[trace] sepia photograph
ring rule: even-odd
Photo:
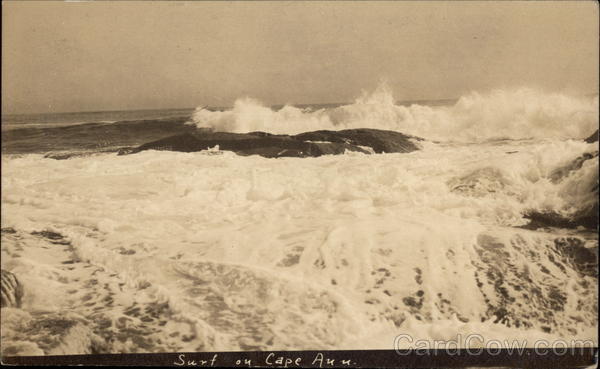
[[[1,362],[7,365],[137,365],[185,367],[469,367],[586,368],[598,366],[599,4],[593,1],[37,1],[2,0],[1,167]]]

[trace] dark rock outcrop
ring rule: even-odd
[[[573,228],[583,227],[587,229],[597,230],[599,222],[598,209],[599,211],[598,192],[598,175],[596,172],[595,180],[590,183],[587,188],[582,190],[587,192],[588,200],[581,204],[572,204],[580,208],[570,216],[566,217],[555,212],[546,212],[531,210],[524,215],[524,218],[529,219],[531,222],[522,228],[533,229],[552,227],[559,228]],[[556,169],[548,176],[553,183],[559,183],[576,171],[581,169],[586,161],[591,160],[598,160],[598,151],[585,153],[566,165]]]
[[[521,228],[536,230],[535,229],[552,227],[555,228],[561,228],[574,229],[579,227],[583,227],[587,229],[597,230],[599,222],[598,211],[598,202],[597,202],[588,207],[580,210],[570,217],[565,217],[554,212],[546,212],[530,211],[523,216],[531,221]]]
[[[578,157],[570,163],[562,167],[557,168],[550,174],[550,178],[553,183],[557,183],[568,176],[573,171],[581,169],[585,161],[598,157],[599,153],[597,150],[593,152],[588,152]]]
[[[52,243],[53,244],[66,245],[70,245],[70,243],[62,234],[51,231],[45,230],[41,231],[35,231],[31,232],[31,234],[37,236],[42,237],[48,240],[48,242]]]
[[[399,132],[374,129],[347,129],[349,130],[333,131],[323,130],[303,133],[293,137],[301,140],[318,141],[341,142],[358,146],[364,146],[372,148],[375,153],[402,153],[411,152],[419,149],[417,145],[409,139],[420,141],[424,139],[403,134]]]
[[[578,225],[572,220],[554,212],[548,212],[530,211],[523,216],[530,221],[527,225],[522,226],[522,228],[535,230],[535,229],[552,227],[555,228],[576,228]]]
[[[1,284],[0,303],[0,307],[20,307],[23,295],[23,287],[14,274],[8,271],[2,269],[0,272],[1,276]]]
[[[11,227],[5,227],[7,228],[2,228],[0,229],[0,233],[13,234],[17,233],[15,229]]]
[[[253,132],[244,134],[220,132],[205,132],[185,133],[150,142],[135,148],[126,148],[120,151],[119,154],[131,154],[146,150],[162,150],[186,152],[193,152],[205,150],[218,146],[220,150],[232,151],[240,155],[258,155],[269,158],[284,157],[317,157],[323,155],[342,154],[348,150],[368,154],[371,148],[375,153],[409,152],[418,150],[417,146],[411,139],[421,140],[421,139],[396,132],[371,129],[354,129],[341,131],[319,131],[303,133],[295,136],[285,135],[278,135],[262,132]]]
[[[367,151],[358,147],[342,143],[315,143],[305,142],[284,136],[261,136],[248,134],[244,135],[230,136],[220,133],[216,134],[182,134],[151,142],[132,150],[131,154],[148,149],[187,152],[193,152],[205,150],[218,146],[219,150],[232,151],[240,155],[258,155],[269,158],[282,157],[295,157],[318,156],[329,154],[343,154],[347,150],[367,153]]]
[[[599,223],[599,217],[598,213],[599,209],[599,204],[596,199],[596,202],[589,206],[576,212],[573,217],[573,222],[579,226],[582,226],[589,229],[597,230]],[[597,195],[597,189],[596,191],[596,197]]]
[[[598,247],[586,248],[584,243],[581,239],[574,237],[559,237],[554,240],[555,246],[559,253],[565,257],[573,265],[574,269],[582,274],[593,277],[597,276],[598,270]]]
[[[599,132],[597,129],[594,133],[587,138],[586,137],[585,142],[589,143],[598,142],[598,138]]]

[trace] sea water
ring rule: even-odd
[[[35,137],[22,132],[3,142],[2,169],[2,268],[15,273],[26,291],[21,308],[3,308],[2,345],[18,353],[49,354],[52,338],[23,334],[45,319],[76,321],[87,329],[61,340],[97,341],[96,352],[150,352],[239,350],[393,349],[397,335],[408,334],[416,340],[458,340],[475,333],[487,340],[519,340],[532,346],[536,339],[591,340],[597,345],[597,276],[583,267],[563,249],[570,244],[597,254],[597,233],[574,229],[525,229],[527,212],[534,210],[568,216],[597,201],[598,157],[558,177],[556,172],[587,152],[598,151],[598,143],[583,142],[598,126],[598,97],[552,94],[526,89],[473,93],[447,105],[397,104],[388,90],[380,89],[343,106],[270,108],[244,97],[228,110],[199,108],[180,119],[159,117],[159,130],[149,117],[123,124],[102,122],[73,126],[81,140],[75,145],[64,139],[65,127],[36,127]],[[374,128],[393,130],[426,138],[417,152],[397,154],[348,154],[313,158],[266,158],[216,150],[191,153],[148,151],[123,156],[87,145],[90,140],[107,138],[86,134],[85,130],[112,127],[106,148],[137,143],[147,127],[155,138],[199,127],[234,132],[296,133],[319,129]],[[79,151],[83,141],[88,154],[55,161],[33,143],[51,135],[62,143],[61,150]],[[82,347],[63,345],[62,352],[85,351]],[[128,129],[125,140],[112,139]]]

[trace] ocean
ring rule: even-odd
[[[164,110],[144,110],[70,113],[7,115],[2,115],[2,153],[42,153],[63,151],[82,151],[86,152],[109,151],[128,145],[138,145],[153,139],[162,137],[176,131],[192,113],[194,109],[168,109]]]
[[[598,230],[584,227],[531,227],[528,214],[541,213],[570,218],[598,206],[598,142],[583,141],[598,129],[598,96],[574,96],[523,89],[471,93],[453,101],[397,103],[391,92],[382,87],[347,104],[270,107],[250,98],[239,98],[231,108],[79,113],[2,117],[2,268],[16,275],[24,290],[20,305],[2,308],[2,355],[265,350],[394,349],[401,333],[417,339],[456,341],[461,348],[476,344],[468,335],[480,334],[479,346],[492,340],[533,344],[538,340],[591,341],[597,347],[597,270]],[[282,134],[369,127],[422,137],[417,151],[406,153],[326,155],[312,158],[267,158],[214,149],[189,153],[151,150],[118,156],[119,149],[198,129],[242,133],[256,131]]]

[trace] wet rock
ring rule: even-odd
[[[130,154],[136,152],[136,148],[132,147],[122,147],[124,148],[120,148],[117,152],[118,155],[125,155]]]
[[[221,132],[213,132],[201,131],[193,133],[185,133],[150,142],[133,149],[128,148],[119,152],[120,155],[136,153],[145,150],[161,150],[187,152],[193,152],[207,150],[218,146],[219,150],[232,151],[240,155],[258,155],[269,158],[284,157],[317,157],[323,155],[334,155],[343,154],[347,151],[353,151],[367,154],[372,151],[377,153],[398,152],[408,152],[418,150],[417,145],[412,141],[420,139],[397,132],[369,129],[354,129],[339,131],[319,131],[303,133],[295,136],[283,135],[278,135],[262,132],[253,132],[244,134]]]
[[[560,228],[573,229],[581,227],[588,229],[597,229],[599,224],[598,211],[598,202],[576,212],[572,217],[566,217],[554,212],[549,212],[529,211],[524,216],[525,219],[529,219],[529,223],[520,228],[535,230],[541,228]]]
[[[593,277],[597,275],[598,271],[598,248],[586,248],[584,241],[575,237],[561,237],[555,239],[554,243],[558,251],[572,264],[574,268],[582,274]]]
[[[531,222],[522,228],[534,229],[550,227],[563,228],[574,228],[583,227],[587,229],[597,230],[599,222],[598,212],[599,208],[598,195],[598,174],[596,172],[594,181],[593,179],[583,191],[586,191],[589,197],[585,202],[573,205],[579,209],[568,217],[566,217],[555,212],[531,210],[523,216],[531,221]],[[554,183],[558,183],[570,175],[574,171],[581,169],[585,162],[589,160],[598,160],[598,151],[585,153],[570,163],[553,171],[550,175],[550,180]]]
[[[586,227],[584,228],[597,230],[599,223],[599,206],[597,198],[596,202],[591,205],[584,208],[576,212],[573,217],[573,221],[576,225]],[[597,197],[597,191],[596,194]]]
[[[70,245],[70,243],[62,234],[46,230],[42,230],[44,231],[37,231],[31,232],[31,234],[37,236],[42,237],[48,240],[50,243],[55,244],[66,245]]]
[[[43,158],[48,158],[58,160],[64,160],[83,155],[79,152],[49,152],[51,153],[46,153]]]
[[[581,169],[584,163],[588,160],[598,157],[599,153],[597,150],[593,152],[588,152],[578,157],[570,163],[562,167],[557,168],[550,174],[550,178],[553,183],[557,183],[561,181],[574,171]]]
[[[20,307],[23,295],[23,288],[21,284],[17,278],[14,274],[8,271],[2,269],[0,272],[1,274],[1,286],[0,303],[0,307]]]
[[[594,133],[587,138],[586,137],[585,142],[589,143],[598,142],[598,138],[599,132],[597,129]]]
[[[462,177],[450,179],[447,184],[452,192],[459,193],[467,196],[478,197],[484,197],[494,193],[498,193],[503,192],[508,182],[503,173],[499,169],[492,167],[483,167],[475,170]]]
[[[145,144],[132,151],[134,153],[146,150],[161,150],[187,152],[193,152],[207,150],[218,146],[219,150],[232,151],[240,155],[258,155],[269,158],[282,157],[314,157],[329,154],[342,154],[347,150],[368,153],[367,151],[356,146],[340,143],[313,143],[300,141],[288,136],[265,136],[254,134],[204,133],[206,134],[181,134]]]
[[[323,130],[299,134],[293,137],[301,140],[316,141],[325,141],[339,143],[345,143],[360,146],[364,146],[372,148],[375,153],[404,153],[418,150],[419,148],[414,141],[421,141],[424,139],[413,136],[406,135],[399,132],[393,131],[374,129],[347,129],[349,130],[333,131]]]
[[[522,226],[522,228],[534,230],[536,229],[552,227],[557,228],[576,228],[577,226],[574,221],[561,215],[554,212],[547,212],[529,211],[523,216],[530,221],[527,225]]]
[[[51,240],[60,240],[64,238],[65,237],[60,234],[55,232],[45,230],[43,231],[34,231],[30,234],[35,235],[37,235],[42,237],[47,238]]]

